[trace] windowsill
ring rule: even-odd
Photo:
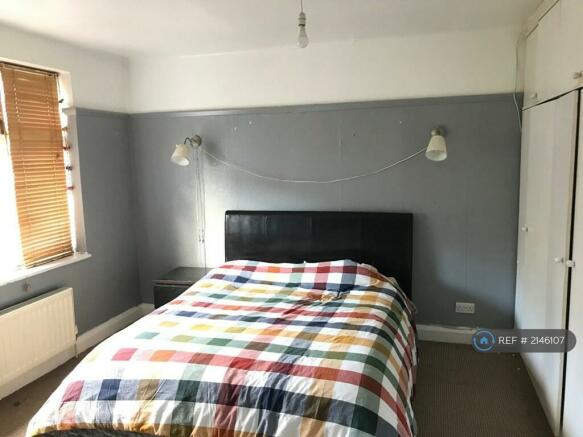
[[[83,253],[75,253],[74,255],[53,261],[49,263],[34,267],[18,270],[0,277],[0,286],[6,285],[26,279],[46,272],[91,258],[91,254],[85,252]]]

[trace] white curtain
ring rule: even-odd
[[[14,182],[8,143],[6,136],[0,134],[0,283],[13,272],[22,266],[22,255],[16,206]]]

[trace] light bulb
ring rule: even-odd
[[[309,39],[306,30],[306,16],[304,12],[300,12],[298,22],[299,29],[298,40],[298,45],[300,48],[304,48],[308,46],[309,42]]]
[[[305,29],[305,26],[300,26],[300,28],[298,38],[298,45],[300,48],[304,48],[308,46],[309,42],[309,39]]]

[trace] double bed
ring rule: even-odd
[[[210,271],[205,277],[175,299],[95,347],[65,379],[30,422],[27,436],[47,435],[56,437],[145,435],[215,437],[249,437],[270,436],[327,437],[412,436],[417,434],[411,403],[417,358],[413,317],[414,307],[410,300],[412,237],[412,218],[411,214],[330,212],[259,212],[233,211],[226,214],[225,241],[226,263]]]

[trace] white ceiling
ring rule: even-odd
[[[127,56],[146,55],[182,55],[234,51],[295,44],[299,6],[298,0],[0,0],[0,21],[8,25],[82,45]],[[312,43],[441,32],[494,28],[520,25],[535,9],[540,0],[304,0],[304,8],[308,18],[308,33]]]

